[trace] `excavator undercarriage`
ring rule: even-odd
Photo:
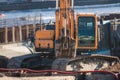
[[[97,55],[84,55],[86,56],[81,56],[77,57],[74,59],[67,58],[57,59],[53,62],[52,67],[53,70],[57,70],[68,71],[84,71],[95,70],[99,70],[114,71],[118,71],[118,72],[120,71],[119,67],[120,63],[120,60],[116,57],[111,56]]]

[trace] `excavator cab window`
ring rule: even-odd
[[[81,47],[91,47],[95,46],[95,18],[93,17],[84,17],[80,16],[78,19],[78,46]]]

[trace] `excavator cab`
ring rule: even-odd
[[[98,47],[98,29],[97,22],[97,18],[95,14],[78,14],[76,20],[77,18],[76,23],[76,43],[77,49],[82,50],[96,50]]]

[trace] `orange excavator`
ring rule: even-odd
[[[116,71],[120,71],[120,61],[118,57],[105,55],[101,55],[96,52],[99,48],[99,43],[98,41],[100,34],[98,34],[98,17],[94,14],[88,13],[83,14],[79,14],[75,15],[74,8],[74,0],[59,0],[61,1],[56,0],[56,18],[55,29],[53,30],[41,29],[43,28],[37,29],[35,30],[34,41],[34,46],[35,54],[24,55],[22,56],[12,58],[9,62],[7,66],[9,68],[20,68],[39,69],[49,69],[67,71],[78,71],[97,70]]]
[[[74,0],[60,0],[60,8],[58,8],[58,5],[55,6],[57,6],[56,15],[56,21],[55,38],[55,54],[57,59],[55,59],[52,65],[52,69],[59,70],[71,70],[75,71],[88,70],[99,70],[106,69],[107,71],[107,67],[112,66],[114,66],[120,64],[120,62],[118,58],[117,57],[101,55],[97,54],[97,53],[89,55],[85,55],[87,54],[85,53],[94,52],[98,49],[98,23],[98,19],[96,15],[94,14],[89,14],[91,13],[85,14],[77,14],[75,19],[74,15],[74,8],[73,3],[74,5]],[[57,2],[56,4],[58,4],[58,0]]]

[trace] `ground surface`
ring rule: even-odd
[[[21,43],[14,43],[16,44],[12,44],[0,45],[0,55],[5,56],[9,58],[22,55],[27,54],[31,54],[31,53],[27,47]]]
[[[45,76],[41,77],[24,77],[18,78],[8,77],[4,77],[0,78],[0,80],[75,80],[75,77],[73,76],[50,76],[52,77],[48,76],[44,77]]]

